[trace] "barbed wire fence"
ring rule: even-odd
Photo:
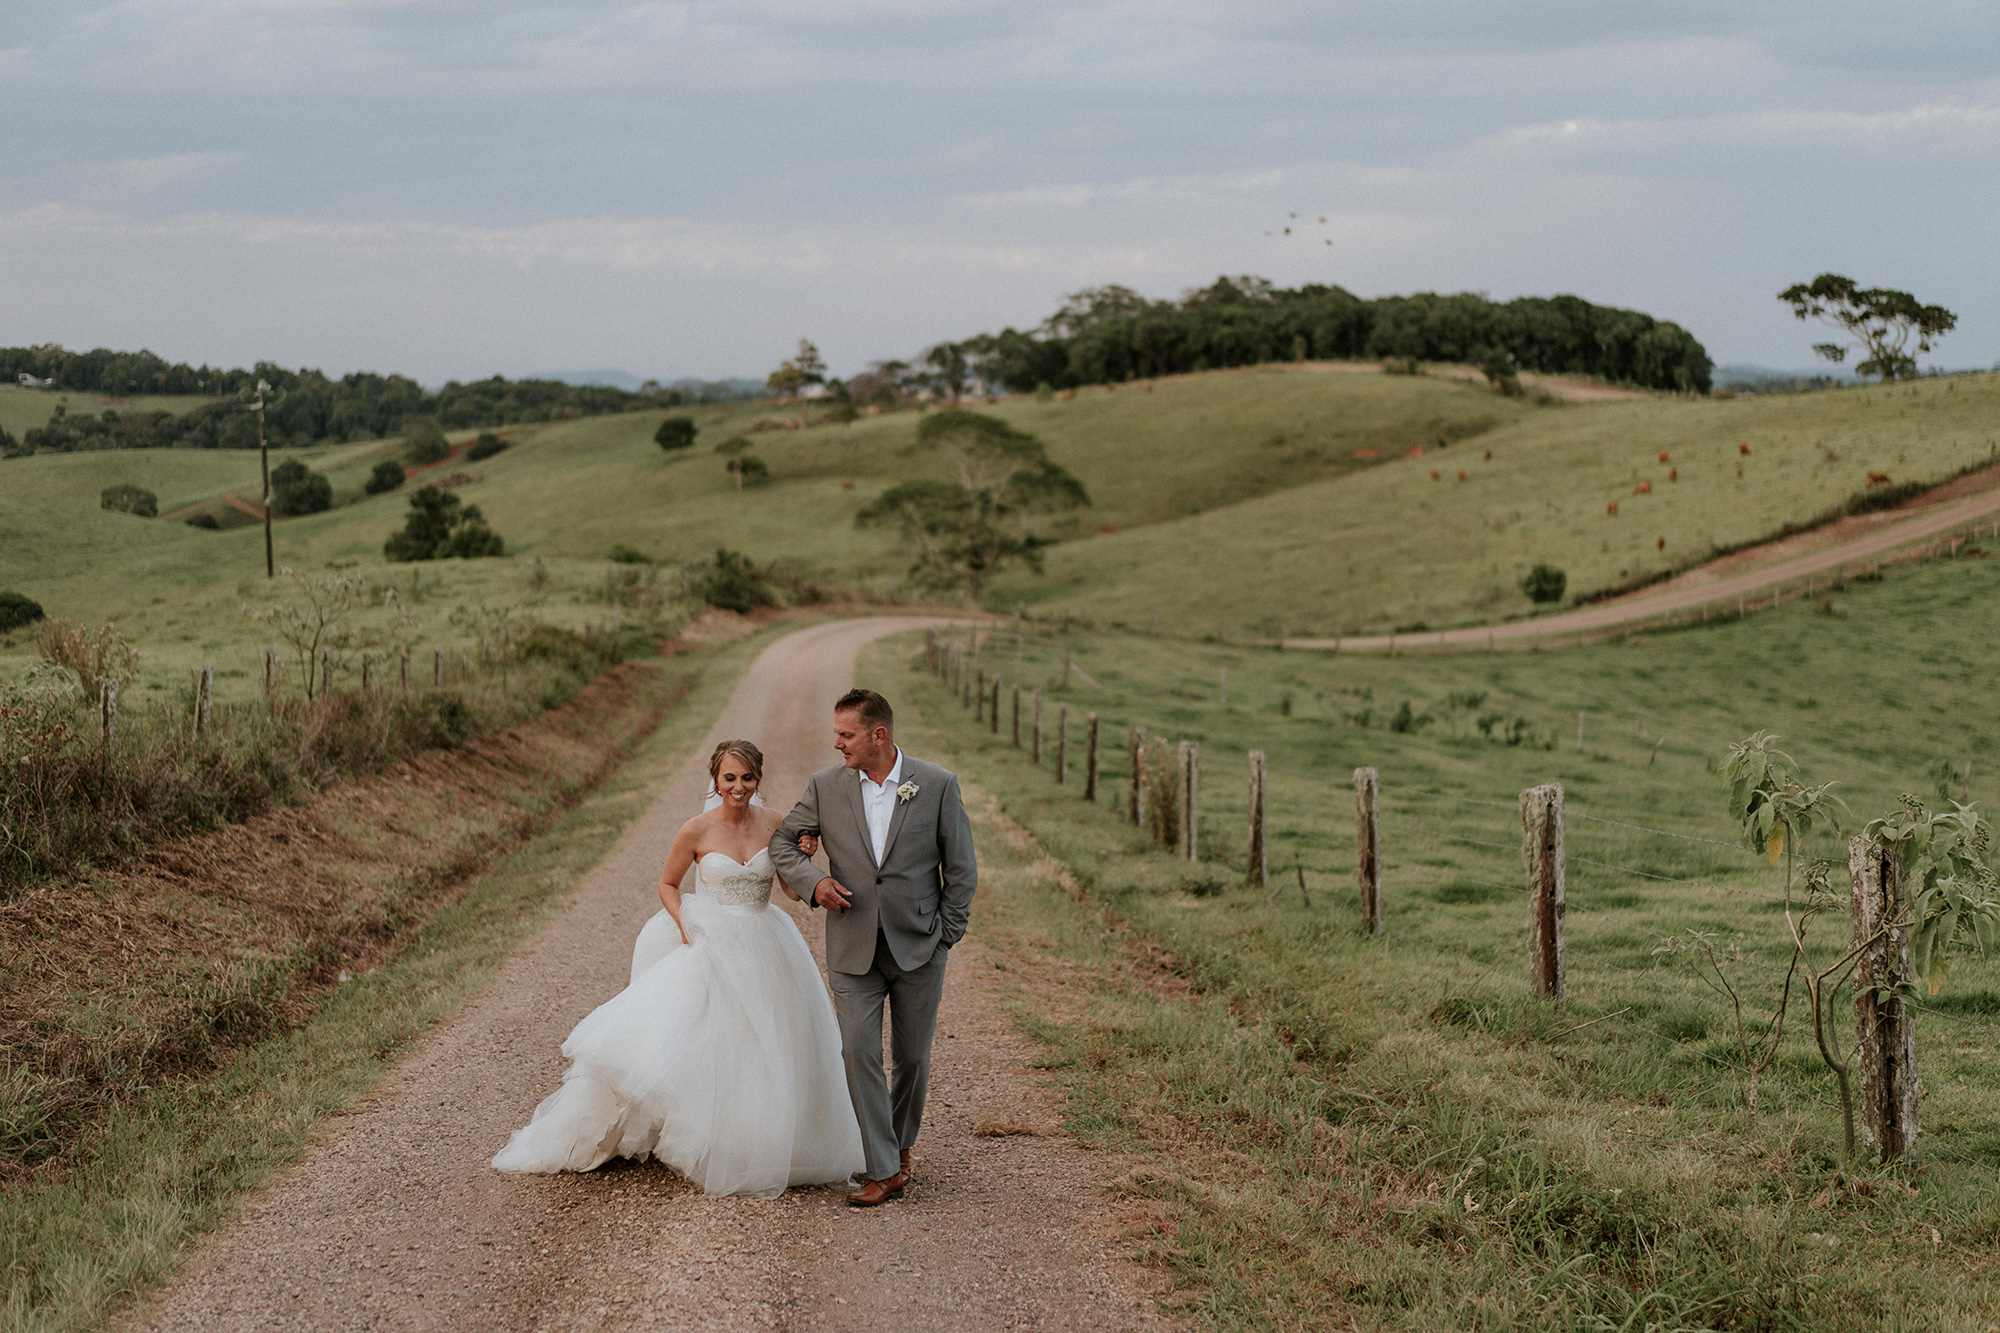
[[[1709,1034],[1737,1023],[1734,1003],[1674,958],[1696,931],[1728,942],[1727,967],[1763,976],[1775,994],[1791,963],[1790,933],[1758,932],[1746,913],[1776,914],[1805,900],[1754,885],[1775,875],[1766,855],[1735,842],[1571,805],[1558,784],[1528,789],[1513,801],[1456,795],[1383,781],[1371,768],[1347,774],[1274,763],[1262,749],[1204,756],[1193,741],[1168,746],[1180,770],[1171,776],[1182,824],[1169,843],[1199,880],[1207,867],[1226,866],[1275,902],[1291,885],[1310,902],[1309,884],[1353,884],[1359,930],[1393,937],[1491,972],[1513,965],[1530,971],[1534,990],[1676,1049],[1691,1058],[1690,1085],[1716,1090],[1714,1076],[1775,1091],[1782,1113],[1795,1105],[1840,1108],[1774,1062],[1752,1071]],[[983,653],[933,629],[926,637],[927,666],[982,725],[1050,770],[1051,779],[1143,826],[1150,824],[1132,765],[1140,742],[1166,739],[1141,721],[1076,710],[1067,700],[1050,708],[1041,688],[1024,688],[1026,628],[1017,625],[1014,643],[991,643]],[[1864,1030],[1856,1013],[1858,1112],[1867,1140],[1890,1158],[1916,1140],[1916,1069],[1895,1068],[1895,1044],[1885,1032]],[[1240,761],[1246,798],[1240,837],[1204,838],[1203,788]],[[1507,909],[1502,918],[1479,917],[1487,938],[1469,945],[1436,928],[1438,914],[1408,910],[1412,898],[1428,906]],[[2000,1035],[1999,1023],[1902,998],[1893,1007],[1895,1022],[1939,1019],[1965,1031]],[[1968,1164],[1986,1165],[1931,1133],[1925,1150]],[[1095,685],[1065,646],[1058,679]],[[1853,971],[1828,993],[1835,1011],[1855,1002]],[[1898,1123],[1894,1091],[1908,1084],[1907,1123]],[[1762,991],[1747,977],[1735,989],[1746,1006]],[[1892,874],[1877,882],[1875,891],[1893,893]]]

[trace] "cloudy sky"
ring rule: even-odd
[[[1979,0],[1693,0],[1646,6],[1592,0],[1048,3],[1026,0],[698,0],[694,3],[480,0],[0,0],[0,344],[146,346],[175,359],[407,371],[426,380],[604,366],[663,376],[763,374],[805,334],[844,372],[944,337],[1040,321],[1068,290],[1113,281],[1166,297],[1225,272],[1341,284],[1365,296],[1424,289],[1583,296],[1681,321],[1721,360],[1804,366],[1818,338],[1771,299],[1780,286],[1830,269],[1950,306],[1962,319],[1938,357],[1952,367],[2000,360],[2000,20]]]

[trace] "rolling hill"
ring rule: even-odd
[[[1093,616],[1176,633],[1327,632],[1472,622],[1527,613],[1519,576],[1539,560],[1567,569],[1573,593],[1618,584],[1811,519],[1885,473],[1898,482],[1944,475],[1995,455],[2000,375],[1733,401],[1665,397],[1544,407],[1446,377],[1343,373],[1310,366],[1259,367],[1079,390],[1070,398],[1015,397],[984,408],[1039,436],[1092,493],[1093,507],[1057,530],[1044,577],[1016,571],[995,582],[992,607],[1087,605]],[[722,546],[828,585],[878,597],[902,596],[907,560],[889,533],[856,530],[853,515],[891,483],[913,475],[943,475],[942,460],[913,452],[915,414],[899,413],[792,429],[799,408],[751,404],[687,409],[701,429],[694,448],[669,457],[650,439],[664,411],[645,411],[513,428],[506,453],[442,470],[470,474],[454,493],[481,507],[510,550],[507,560],[390,567],[381,544],[401,523],[409,490],[370,498],[361,485],[393,440],[289,451],[332,479],[336,508],[278,524],[279,561],[307,571],[336,567],[432,588],[434,606],[477,600],[533,602],[578,620],[604,612],[609,550],[624,543],[665,564],[706,561]],[[158,491],[163,514],[234,490],[256,498],[254,453],[154,450],[42,456],[0,462],[0,587],[27,592],[53,613],[118,623],[157,648],[148,660],[174,670],[245,636],[243,609],[263,597],[262,537],[254,525],[221,533],[101,511],[98,491],[123,480]],[[773,472],[771,484],[738,492],[712,446],[741,431]],[[20,636],[0,657],[28,651]]]

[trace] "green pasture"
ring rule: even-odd
[[[201,395],[141,395],[126,397],[61,391],[31,390],[10,384],[0,386],[0,426],[18,438],[27,430],[45,426],[59,404],[65,404],[71,413],[97,414],[108,408],[122,413],[163,411],[180,415],[213,401],[212,397]]]
[[[1498,619],[1528,613],[1519,574],[1539,560],[1566,568],[1573,592],[1612,584],[1804,521],[1861,488],[1871,470],[1899,480],[1943,475],[1993,455],[2000,377],[1985,375],[1883,388],[1728,401],[1661,399],[1540,407],[1458,380],[1274,366],[1080,390],[1072,400],[1010,399],[985,408],[1040,436],[1093,493],[1093,508],[1054,523],[1046,576],[1011,572],[996,583],[991,605],[1086,606],[1092,619],[1186,636],[1269,637]],[[838,589],[890,600],[915,596],[895,533],[856,530],[854,515],[885,488],[914,474],[943,475],[946,460],[913,452],[915,413],[788,429],[799,407],[753,404],[689,409],[701,428],[694,448],[669,457],[650,438],[665,412],[641,412],[509,428],[508,451],[473,464],[454,459],[430,475],[470,474],[454,493],[483,509],[511,556],[474,567],[449,562],[417,572],[384,564],[381,543],[401,525],[410,489],[368,497],[362,487],[373,465],[401,448],[394,439],[289,451],[333,480],[335,509],[277,523],[278,561],[301,570],[354,569],[372,578],[431,583],[438,605],[535,597],[579,622],[600,592],[613,546],[632,546],[665,565],[709,560],[720,546]],[[223,495],[258,496],[256,459],[249,452],[156,450],[44,455],[0,462],[0,586],[32,595],[54,614],[119,623],[162,668],[182,673],[206,652],[258,653],[243,613],[263,598],[259,524],[220,502]],[[119,481],[155,490],[167,515],[201,503],[226,523],[224,532],[103,512],[98,493]],[[741,432],[772,469],[773,483],[738,492],[714,445]],[[536,559],[556,585],[532,582]]]
[[[1983,666],[2000,644],[1988,607],[2000,589],[2000,569],[1964,559],[1920,567],[1809,607],[1562,651],[1390,658],[1234,648],[1097,632],[998,634],[978,659],[1004,683],[998,736],[925,675],[908,639],[866,663],[945,761],[987,790],[1075,874],[1088,903],[1057,890],[992,908],[1006,928],[1037,940],[1093,998],[1021,1003],[1070,1093],[1073,1131],[1143,1157],[1132,1187],[1175,1219],[1155,1244],[1201,1318],[1223,1328],[1337,1326],[1448,1327],[1990,1328],[2000,1293],[1991,1261],[2000,1159],[2000,960],[1964,956],[1918,1018],[1922,1137],[1915,1162],[1842,1175],[1840,1114],[1802,1007],[1794,1012],[1753,1122],[1741,1107],[1741,1061],[1727,1000],[1655,950],[1698,929],[1745,951],[1734,970],[1756,1029],[1783,977],[1782,870],[1736,844],[1711,767],[1729,743],[1760,727],[1779,732],[1812,781],[1838,780],[1856,828],[1909,792],[1936,803],[1944,769],[1983,806],[2000,786]],[[1531,996],[1518,792],[1553,780],[1566,787],[1569,1000],[1557,1006]],[[1125,820],[1127,726],[1201,745],[1201,863],[1154,850]],[[1380,770],[1386,921],[1379,938],[1358,935],[1352,769]],[[1246,886],[1247,750],[1268,752],[1272,885]],[[1039,770],[1010,740],[1012,684],[1044,691],[1044,761]],[[1100,714],[1102,802],[1081,800],[1085,716]],[[1070,785],[1052,781],[1061,705],[1070,707]],[[1132,957],[1162,958],[1189,991],[1162,991]],[[1838,912],[1820,925],[1822,952],[1846,939]],[[1839,1033],[1852,1042],[1852,998],[1839,997]],[[1830,836],[1808,850],[1845,860]],[[1060,684],[1063,648],[1081,671]],[[1413,730],[1388,728],[1407,703]]]
[[[1713,549],[1749,542],[1810,519],[1865,488],[1871,471],[1902,481],[1940,478],[1993,457],[2000,440],[2000,375],[1981,375],[1883,388],[1730,400],[1652,399],[1547,408],[1476,438],[1337,480],[1318,481],[1175,522],[1068,544],[1051,551],[1044,579],[1010,576],[995,587],[995,605],[1085,603],[1100,618],[1184,633],[1214,633],[1219,622],[1242,634],[1324,634],[1494,621],[1530,612],[1519,579],[1537,562],[1567,570],[1571,593],[1586,592],[1698,562]]]

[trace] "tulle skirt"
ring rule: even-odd
[[[710,1195],[739,1194],[776,1198],[787,1186],[845,1181],[865,1168],[859,1132],[845,1083],[839,1034],[823,982],[797,927],[779,907],[721,904],[699,893],[683,900],[683,916],[693,943],[683,946],[664,912],[641,933],[631,985],[580,1022],[561,1048],[572,1063],[560,1088],[536,1108],[530,1125],[516,1132],[492,1164],[503,1172],[588,1171],[614,1156],[662,1159]]]

